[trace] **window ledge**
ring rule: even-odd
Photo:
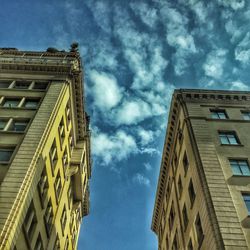
[[[244,145],[242,144],[220,144],[220,146],[233,146],[240,147],[244,147]]]
[[[249,176],[243,175],[233,175],[229,178],[228,178],[227,182],[229,183],[227,184],[234,185],[248,185],[250,182],[250,174]]]

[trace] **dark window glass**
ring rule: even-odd
[[[57,199],[58,202],[59,200],[62,188],[61,178],[60,173],[60,172],[59,170],[55,180],[55,188]]]
[[[35,84],[33,88],[33,89],[38,90],[46,90],[48,85],[48,82],[35,82]]]
[[[238,139],[235,133],[236,132],[231,131],[233,132],[219,132],[219,136],[220,138],[221,144],[226,145],[236,145],[240,144]]]
[[[51,199],[49,199],[46,210],[44,215],[44,219],[47,233],[48,235],[49,236],[52,229],[53,223],[53,210],[52,206]]]
[[[44,166],[44,168],[42,172],[41,177],[38,184],[38,190],[40,198],[42,205],[42,207],[44,207],[46,196],[47,198],[47,193],[49,185],[48,182],[48,178],[46,170],[46,166]]]
[[[30,99],[26,99],[24,103],[24,107],[27,108],[37,108],[39,101],[40,100]]]
[[[185,151],[183,158],[183,164],[185,175],[187,173],[189,165],[189,163],[186,152]]]
[[[54,245],[53,250],[60,250],[60,243],[58,235],[57,234],[56,239]]]
[[[9,162],[14,151],[14,149],[12,148],[0,148],[0,162],[8,163]]]
[[[14,88],[19,89],[28,89],[30,85],[30,82],[17,81],[15,84]]]
[[[250,120],[250,112],[242,111],[243,119],[246,120]]]
[[[189,219],[188,221],[188,216],[185,204],[184,204],[182,212],[184,227],[185,231],[188,225]]]
[[[27,127],[28,121],[14,121],[13,124],[13,126],[9,129],[13,131],[21,132],[25,131],[26,127]]]
[[[9,81],[0,81],[0,88],[8,88],[10,86],[11,82]]]
[[[199,246],[200,247],[201,247],[204,236],[202,227],[200,218],[199,213],[196,218],[195,225],[197,237],[198,242]]]
[[[57,163],[58,157],[57,151],[56,140],[54,139],[53,143],[50,150],[50,158],[52,170],[52,174],[54,175],[54,171],[56,163]]]
[[[248,215],[250,215],[250,194],[243,194],[243,198],[246,205],[248,211]]]
[[[0,120],[0,130],[3,130],[5,127],[7,123],[7,121],[5,120]]]
[[[214,119],[228,119],[228,117],[225,111],[226,110],[211,110],[211,117]]]
[[[192,240],[190,238],[188,245],[188,250],[194,250],[192,242]]]
[[[68,250],[69,246],[69,239],[67,235],[65,243],[64,250]]]
[[[61,222],[62,231],[64,234],[65,225],[66,227],[67,218],[67,214],[65,206],[65,204],[62,212],[61,219],[60,218]]]
[[[71,204],[73,200],[72,187],[70,182],[68,192],[68,204],[69,210],[71,208]]]
[[[173,250],[179,250],[178,237],[177,231],[176,231],[173,242],[172,249]]]
[[[21,99],[9,98],[5,98],[2,105],[3,105],[3,107],[11,108],[18,107],[19,102],[20,104]]]
[[[194,189],[193,184],[191,179],[189,185],[188,189],[189,195],[191,206],[192,207],[195,200],[196,195]]]
[[[34,205],[32,200],[28,210],[24,220],[24,224],[23,225],[25,233],[29,240],[30,241],[31,241],[34,233],[37,222],[36,213],[35,215],[35,210]]]
[[[175,214],[174,213],[174,207],[173,202],[170,210],[169,219],[169,223],[170,231],[172,229],[174,221]]]
[[[43,250],[44,249],[43,246],[42,239],[40,234],[39,232],[38,237],[36,241],[35,248],[33,249],[38,250]]]
[[[181,196],[183,188],[181,178],[181,176],[179,176],[178,182],[179,196]]]
[[[230,164],[234,175],[237,175],[250,176],[250,170],[249,165],[247,160],[230,160]]]

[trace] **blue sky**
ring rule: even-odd
[[[73,41],[78,41],[84,62],[85,78],[85,89],[87,109],[91,117],[93,164],[93,170],[90,189],[91,195],[91,206],[90,215],[84,219],[79,242],[79,249],[90,250],[157,250],[157,241],[150,228],[155,193],[167,120],[167,114],[172,92],[176,88],[197,88],[249,90],[250,50],[250,8],[248,0],[214,0],[210,1],[188,0],[146,0],[142,1],[122,0],[27,0],[11,1],[1,0],[0,16],[1,18],[0,47],[15,47],[25,50],[45,50],[48,46],[67,50]]]

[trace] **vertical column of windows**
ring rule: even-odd
[[[48,202],[46,210],[45,209],[44,219],[46,230],[48,237],[50,237],[50,233],[52,229],[53,223],[53,210],[51,201],[51,197]]]
[[[23,227],[26,238],[28,242],[29,245],[31,243],[34,234],[37,223],[37,219],[33,202],[32,200],[31,203],[29,207],[26,215],[24,220]]]
[[[43,207],[44,207],[46,198],[47,196],[49,186],[47,173],[46,170],[46,166],[44,166],[41,176],[41,177],[38,184],[38,190],[42,206]]]

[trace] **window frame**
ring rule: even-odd
[[[233,158],[229,158],[228,161],[229,159],[229,164],[231,168],[231,170],[233,174],[233,176],[243,176],[250,177],[250,165],[248,159],[244,158],[245,159]],[[249,174],[244,174],[243,170],[242,172],[242,168],[243,164],[241,167],[241,164],[239,164],[241,161],[242,163],[245,162],[246,164],[245,166],[248,168],[249,172]],[[234,173],[234,169],[232,163],[233,161],[237,163],[237,164],[234,165],[237,166],[238,169],[241,174]]]
[[[10,149],[12,149],[12,153],[8,161],[1,161],[1,158],[0,161],[0,166],[1,164],[3,165],[7,165],[11,163],[14,157],[16,149],[16,146],[8,145],[10,146],[5,145],[7,146],[0,146],[0,151],[10,151]]]
[[[218,133],[220,144],[220,145],[231,146],[237,146],[242,145],[236,132],[237,131],[234,131],[230,130],[230,131],[219,130]],[[236,142],[237,143],[231,143],[230,138],[228,136],[232,135],[231,136],[233,135],[233,137]],[[222,138],[222,136],[225,140],[225,137],[228,143],[223,143]]]
[[[225,109],[210,109],[211,119],[218,120],[225,120],[229,119],[228,115]],[[223,118],[222,119],[221,114],[223,114],[225,118]],[[217,115],[217,117],[213,117],[213,115]]]
[[[250,111],[242,110],[241,109],[241,113],[243,117],[243,120],[248,121],[250,121]],[[247,119],[244,118],[248,117],[247,118]],[[246,115],[247,115],[247,116],[246,117]]]
[[[242,192],[242,197],[246,208],[248,217],[250,217],[250,193],[248,192]],[[247,199],[244,198],[247,197]]]
[[[190,203],[191,204],[190,208],[192,209],[193,206],[196,199],[196,194],[193,183],[192,179],[190,179],[188,187],[188,191]]]

